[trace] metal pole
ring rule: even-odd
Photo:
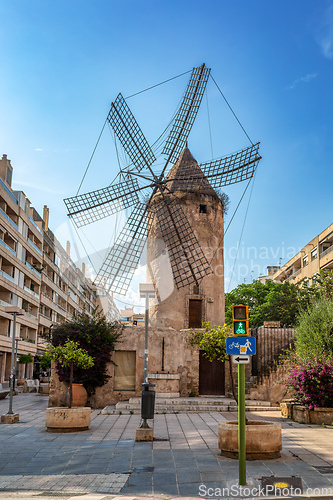
[[[144,353],[144,382],[148,382],[148,332],[149,312],[149,293],[145,293],[145,332]]]
[[[14,380],[14,369],[15,363],[14,364],[15,351],[15,343],[16,323],[16,312],[13,312],[13,321],[12,342],[11,364],[10,388],[9,407],[8,414],[14,414],[12,407],[13,398],[13,394],[14,386],[13,388]]]
[[[17,366],[17,360],[18,346],[19,338],[15,338],[16,345],[15,354],[15,360],[14,377],[14,383],[13,385],[15,391],[16,374]]]
[[[245,416],[245,364],[239,364],[238,367],[238,433],[239,455],[239,485],[246,485],[246,444],[245,427],[246,423]]]

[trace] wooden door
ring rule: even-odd
[[[193,299],[189,299],[189,328],[201,328],[202,326],[202,300]]]
[[[225,366],[224,362],[216,360],[210,361],[205,357],[203,355],[203,351],[200,351],[199,356],[199,395],[225,395]]]

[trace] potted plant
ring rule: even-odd
[[[91,411],[90,407],[72,407],[73,399],[73,381],[75,368],[88,369],[94,365],[93,359],[84,349],[80,348],[78,343],[68,339],[63,345],[54,346],[50,344],[47,349],[47,353],[53,360],[58,362],[61,366],[70,370],[69,383],[69,395],[67,408],[55,407],[46,409],[46,426],[49,431],[65,432],[83,430],[89,428],[90,423]]]

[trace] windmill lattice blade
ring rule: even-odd
[[[144,168],[148,168],[156,159],[142,131],[132,113],[121,93],[119,94],[114,103],[112,103],[110,112],[108,116],[108,120],[120,141],[126,152],[129,156],[139,172]]]
[[[68,214],[72,219],[76,226],[80,227],[96,221],[106,217],[138,203],[139,199],[137,192],[139,188],[138,180],[129,178],[128,180],[94,191],[66,199],[64,201],[68,210]]]
[[[258,143],[247,148],[235,153],[217,160],[205,163],[199,165],[206,178],[214,189],[215,188],[243,181],[252,177],[261,158],[259,151],[259,143]]]
[[[176,162],[179,155],[185,146],[190,132],[194,122],[202,100],[210,73],[210,69],[205,67],[203,66],[197,68],[193,68],[193,70],[180,107],[177,113],[174,123],[163,150],[162,153],[170,156],[169,161]]]
[[[122,231],[107,256],[95,280],[96,285],[120,294],[125,295],[127,291],[139,261],[142,252],[147,239],[147,233],[150,228],[152,220],[152,215],[147,209],[145,204],[140,203],[134,209]]]
[[[204,254],[183,210],[176,198],[170,200],[162,200],[155,209],[155,212],[163,240],[167,246],[174,278],[176,286],[178,289],[199,281],[207,275],[212,273],[211,268]]]

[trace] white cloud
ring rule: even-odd
[[[35,151],[42,152],[40,151],[44,151],[44,149],[39,148],[35,148]]]
[[[294,81],[291,85],[286,88],[288,89],[294,89],[297,84],[300,83],[307,83],[316,78],[319,75],[316,73],[311,73],[313,74],[308,74],[295,80]]]
[[[333,60],[333,3],[326,9],[322,23],[317,34],[317,42],[321,49],[323,56],[328,59]]]
[[[46,192],[54,194],[63,196],[64,194],[64,192],[48,188],[49,187],[39,185],[34,183],[30,183],[18,180],[14,180],[16,181],[13,181],[13,184],[20,187],[21,186],[27,187],[38,190],[39,191]]]

